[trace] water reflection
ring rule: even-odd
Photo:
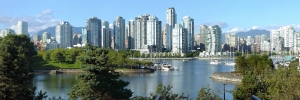
[[[186,62],[179,60],[164,60],[164,62],[170,63],[174,67],[180,69],[173,71],[157,71],[153,73],[129,74],[125,74],[120,78],[131,83],[126,87],[133,91],[135,96],[150,96],[150,92],[155,92],[157,87],[158,83],[162,83],[165,85],[169,84],[173,86],[172,92],[181,94],[182,92],[186,92],[191,97],[196,98],[197,94],[202,86],[205,87],[209,85],[212,89],[216,89],[222,91],[223,91],[223,84],[226,83],[226,90],[231,90],[235,88],[236,84],[231,82],[227,82],[222,80],[213,80],[209,77],[215,72],[225,72],[233,70],[233,66],[217,65],[210,65],[208,60],[190,60]],[[62,98],[67,98],[67,94],[71,89],[75,82],[75,75],[69,74],[60,74],[56,75],[38,75],[34,78],[33,83],[37,88],[38,92],[40,90],[46,91],[50,97],[54,95],[64,97]],[[226,99],[232,99],[232,95],[228,92],[226,92]],[[219,95],[223,98],[223,93]]]

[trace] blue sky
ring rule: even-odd
[[[282,26],[291,25],[299,32],[300,26],[300,0],[151,0],[145,1],[147,0],[0,0],[0,29],[9,28],[16,29],[17,21],[29,21],[29,31],[31,35],[45,28],[57,25],[61,21],[67,21],[76,27],[82,27],[86,26],[86,20],[94,16],[110,22],[110,24],[115,20],[117,16],[122,16],[127,22],[132,19],[133,19],[139,15],[149,14],[157,16],[165,25],[166,15],[166,9],[169,7],[175,7],[177,15],[177,22],[181,23],[184,16],[188,15],[195,19],[195,33],[199,33],[199,26],[203,24],[210,25],[216,24],[221,26],[223,32],[231,32],[246,31],[250,29],[267,29],[265,30],[277,29]]]

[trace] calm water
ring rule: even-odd
[[[189,60],[188,62],[184,62],[181,60],[165,60],[164,62],[171,63],[175,68],[179,68],[179,70],[173,71],[157,71],[153,73],[133,74],[125,74],[120,78],[131,83],[126,87],[133,91],[135,96],[150,96],[150,92],[155,92],[158,83],[162,83],[165,85],[169,84],[173,86],[172,91],[173,93],[177,93],[181,94],[183,92],[187,93],[191,97],[196,98],[198,92],[202,86],[208,86],[213,89],[217,89],[223,92],[223,84],[226,83],[226,90],[231,90],[236,88],[236,83],[227,82],[222,80],[216,80],[209,78],[214,72],[227,72],[233,70],[233,66],[217,65],[210,65],[208,60]],[[49,97],[56,96],[60,96],[64,98],[68,98],[67,94],[71,89],[73,85],[76,81],[74,74],[59,74],[57,75],[38,75],[34,77],[33,81],[33,85],[37,87],[37,91],[41,90],[46,91]],[[226,92],[226,99],[232,100],[232,96],[230,92]],[[219,95],[223,98],[223,93]]]

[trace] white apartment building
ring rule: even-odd
[[[159,21],[159,20],[156,16],[152,15],[150,15],[148,20],[147,21],[147,36],[146,38],[147,46],[151,46],[147,49],[149,49],[153,52],[160,52],[162,49],[162,41],[161,26],[161,21]]]
[[[205,48],[206,52],[210,53],[208,54],[211,55],[215,55],[218,53],[216,52],[221,52],[222,51],[221,47],[222,49],[221,38],[222,31],[221,28],[217,25],[213,25],[215,26],[211,26],[207,27],[209,28],[209,33],[205,34],[206,35],[205,38]]]
[[[228,33],[230,34],[225,34],[225,43],[229,45],[230,47],[237,48],[238,46],[238,37],[236,33]]]
[[[111,39],[110,37],[111,37],[109,25],[109,22],[107,21],[102,20],[101,22],[102,22],[101,36],[100,41],[101,47],[108,48],[110,47],[110,43]]]
[[[28,35],[28,22],[20,21],[19,21],[17,25],[17,34],[21,34]]]
[[[65,21],[63,21],[58,25],[56,27],[56,40],[59,45],[60,48],[64,48],[71,47],[73,46],[72,39],[73,41],[72,37],[73,37],[72,27],[70,23]]]
[[[177,54],[178,54],[178,53],[182,55],[186,53],[187,53],[186,38],[187,33],[186,29],[182,27],[183,26],[179,24],[175,24],[175,26],[172,31],[172,53]]]
[[[166,12],[166,40],[167,44],[166,45],[166,49],[170,51],[171,49],[172,51],[172,30],[174,27],[174,26],[177,22],[177,15],[174,7],[171,7],[167,9]]]
[[[47,43],[47,40],[50,39],[51,39],[51,34],[48,32],[44,32],[42,36],[42,41],[43,43]]]

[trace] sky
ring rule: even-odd
[[[29,25],[29,32],[31,36],[41,30],[58,25],[60,21],[68,21],[73,27],[85,27],[87,19],[94,17],[107,21],[111,24],[113,23],[117,16],[122,16],[125,20],[127,25],[129,20],[133,19],[137,16],[147,14],[154,15],[162,22],[163,26],[166,22],[166,9],[170,7],[174,7],[177,14],[177,23],[182,23],[182,18],[185,16],[189,16],[194,19],[195,34],[200,33],[200,25],[219,25],[222,29],[223,33],[230,32],[234,32],[247,31],[251,29],[263,29],[268,30],[277,29],[283,26],[290,25],[294,27],[297,32],[300,30],[300,0],[0,0],[0,29],[10,28],[16,30],[17,21],[27,21]]]

